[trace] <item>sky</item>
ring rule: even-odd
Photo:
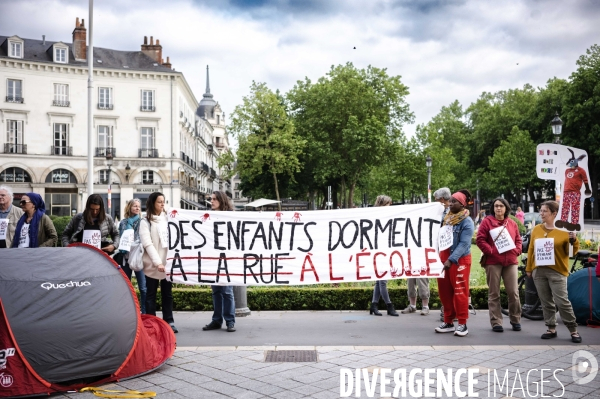
[[[210,66],[210,90],[228,116],[248,93],[252,81],[265,82],[272,89],[285,93],[306,76],[313,81],[326,74],[332,66],[350,62],[360,69],[369,65],[387,69],[389,75],[400,75],[411,92],[407,99],[415,118],[415,124],[405,126],[406,135],[413,135],[417,124],[427,123],[443,107],[457,99],[465,108],[485,91],[490,92],[522,87],[527,83],[541,88],[553,77],[567,79],[576,68],[576,60],[592,45],[599,42],[600,0],[508,0],[504,1],[432,0],[309,0],[301,1],[279,0],[97,0],[94,4],[94,46],[128,51],[139,50],[145,35],[160,39],[165,60],[168,55],[174,68],[183,73],[198,100],[202,98],[206,85],[206,65]],[[84,18],[89,29],[88,0],[0,0],[0,35],[17,35],[24,38],[71,42],[76,17]]]

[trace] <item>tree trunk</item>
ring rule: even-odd
[[[346,190],[345,177],[342,177],[341,185],[342,197],[342,204],[341,208],[347,208],[346,195]]]
[[[348,206],[349,208],[353,208],[354,207],[354,203],[353,201],[356,182],[352,182],[349,189],[348,199],[349,197]]]
[[[277,177],[276,173],[273,173],[274,182],[276,195],[276,198],[278,202],[278,210],[281,211],[281,206],[280,197],[278,189],[278,184]]]

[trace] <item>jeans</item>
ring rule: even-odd
[[[387,280],[379,280],[375,282],[375,287],[374,289],[372,302],[374,303],[378,303],[380,299],[381,296],[386,304],[390,304],[391,302],[387,288]]]
[[[235,323],[235,304],[233,290],[233,286],[222,286],[212,285],[212,293],[214,312],[212,318],[212,322],[222,325],[224,319],[227,326],[233,326]]]
[[[519,324],[521,320],[521,311],[522,313],[518,288],[518,265],[511,265],[503,267],[501,264],[485,266],[487,283],[489,288],[488,301],[489,316],[492,327],[498,325],[502,326],[503,318],[500,300],[500,280],[503,279],[508,299],[509,321],[514,324]]]
[[[550,329],[556,328],[556,307],[558,307],[559,313],[563,322],[571,333],[577,331],[577,326],[576,317],[574,314],[572,306],[568,298],[567,287],[567,277],[559,273],[548,267],[541,266],[534,269],[532,274],[538,295],[541,301],[545,324]]]
[[[163,320],[169,323],[174,323],[173,310],[172,283],[166,279],[159,280],[146,276],[147,293],[146,302],[146,308],[147,314],[156,316],[156,297],[159,284],[161,288],[162,316]]]
[[[132,274],[135,273],[136,279],[138,284],[138,288],[140,292],[140,301],[141,313],[144,314],[146,313],[146,296],[147,294],[146,279],[143,271],[139,271],[133,272],[129,266],[127,260],[124,260],[124,264],[122,267],[122,269],[125,273],[131,282]]]

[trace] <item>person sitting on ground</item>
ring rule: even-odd
[[[573,252],[574,256],[579,250],[579,242],[575,233],[562,231],[555,228],[555,220],[558,213],[559,205],[557,201],[544,201],[540,207],[540,214],[543,223],[535,226],[531,233],[530,243],[528,253],[526,272],[529,277],[533,276],[534,281],[541,304],[545,323],[548,330],[540,337],[544,339],[557,338],[556,325],[556,307],[563,322],[570,332],[572,342],[581,343],[582,339],[577,330],[577,322],[571,303],[568,298],[567,287],[567,278],[569,274],[569,245],[573,245]]]
[[[80,242],[88,244],[100,249],[108,254],[112,254],[118,247],[120,237],[118,229],[110,215],[105,213],[104,202],[102,198],[99,194],[93,194],[88,197],[84,212],[75,215],[68,224],[62,234],[62,246],[67,247],[70,243]]]
[[[23,210],[18,207],[12,205],[13,199],[13,192],[11,188],[0,184],[0,248],[10,248],[12,245],[17,223],[23,214]]]
[[[465,189],[454,193],[451,198],[449,211],[442,224],[452,226],[453,234],[453,242],[451,247],[440,252],[440,260],[444,263],[445,273],[444,278],[438,278],[438,286],[439,294],[444,310],[444,322],[439,326],[435,328],[435,332],[442,333],[454,332],[455,336],[465,337],[468,333],[467,323],[469,312],[469,282],[471,263],[471,240],[474,230],[474,224],[466,207],[472,197],[471,193]],[[458,318],[458,327],[455,328],[453,320]]]
[[[24,213],[19,220],[17,224],[12,244],[12,248],[26,248],[53,247],[56,245],[58,238],[53,222],[45,213],[45,204],[41,196],[35,193],[28,193],[22,196],[20,204]]]
[[[212,292],[213,306],[214,310],[211,322],[203,327],[204,331],[221,329],[222,324],[224,319],[227,327],[227,332],[235,332],[235,303],[233,290],[232,286],[211,285]],[[213,191],[211,198],[211,209],[214,211],[233,211],[233,206],[230,200],[224,191]]]
[[[389,295],[387,288],[387,280],[377,280],[375,284],[372,301],[370,309],[370,315],[382,316],[378,309],[378,304],[381,297],[386,304],[387,308],[387,314],[391,316],[399,316],[394,307]],[[375,199],[374,207],[386,206],[390,206],[392,203],[392,199],[388,196],[384,195],[380,195]]]

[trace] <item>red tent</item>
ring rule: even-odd
[[[4,249],[0,261],[0,397],[15,397],[75,390],[85,386],[95,386],[144,374],[161,366],[174,352],[176,341],[170,326],[159,318],[141,314],[134,289],[124,274],[110,258],[97,249],[84,245],[66,248]]]

